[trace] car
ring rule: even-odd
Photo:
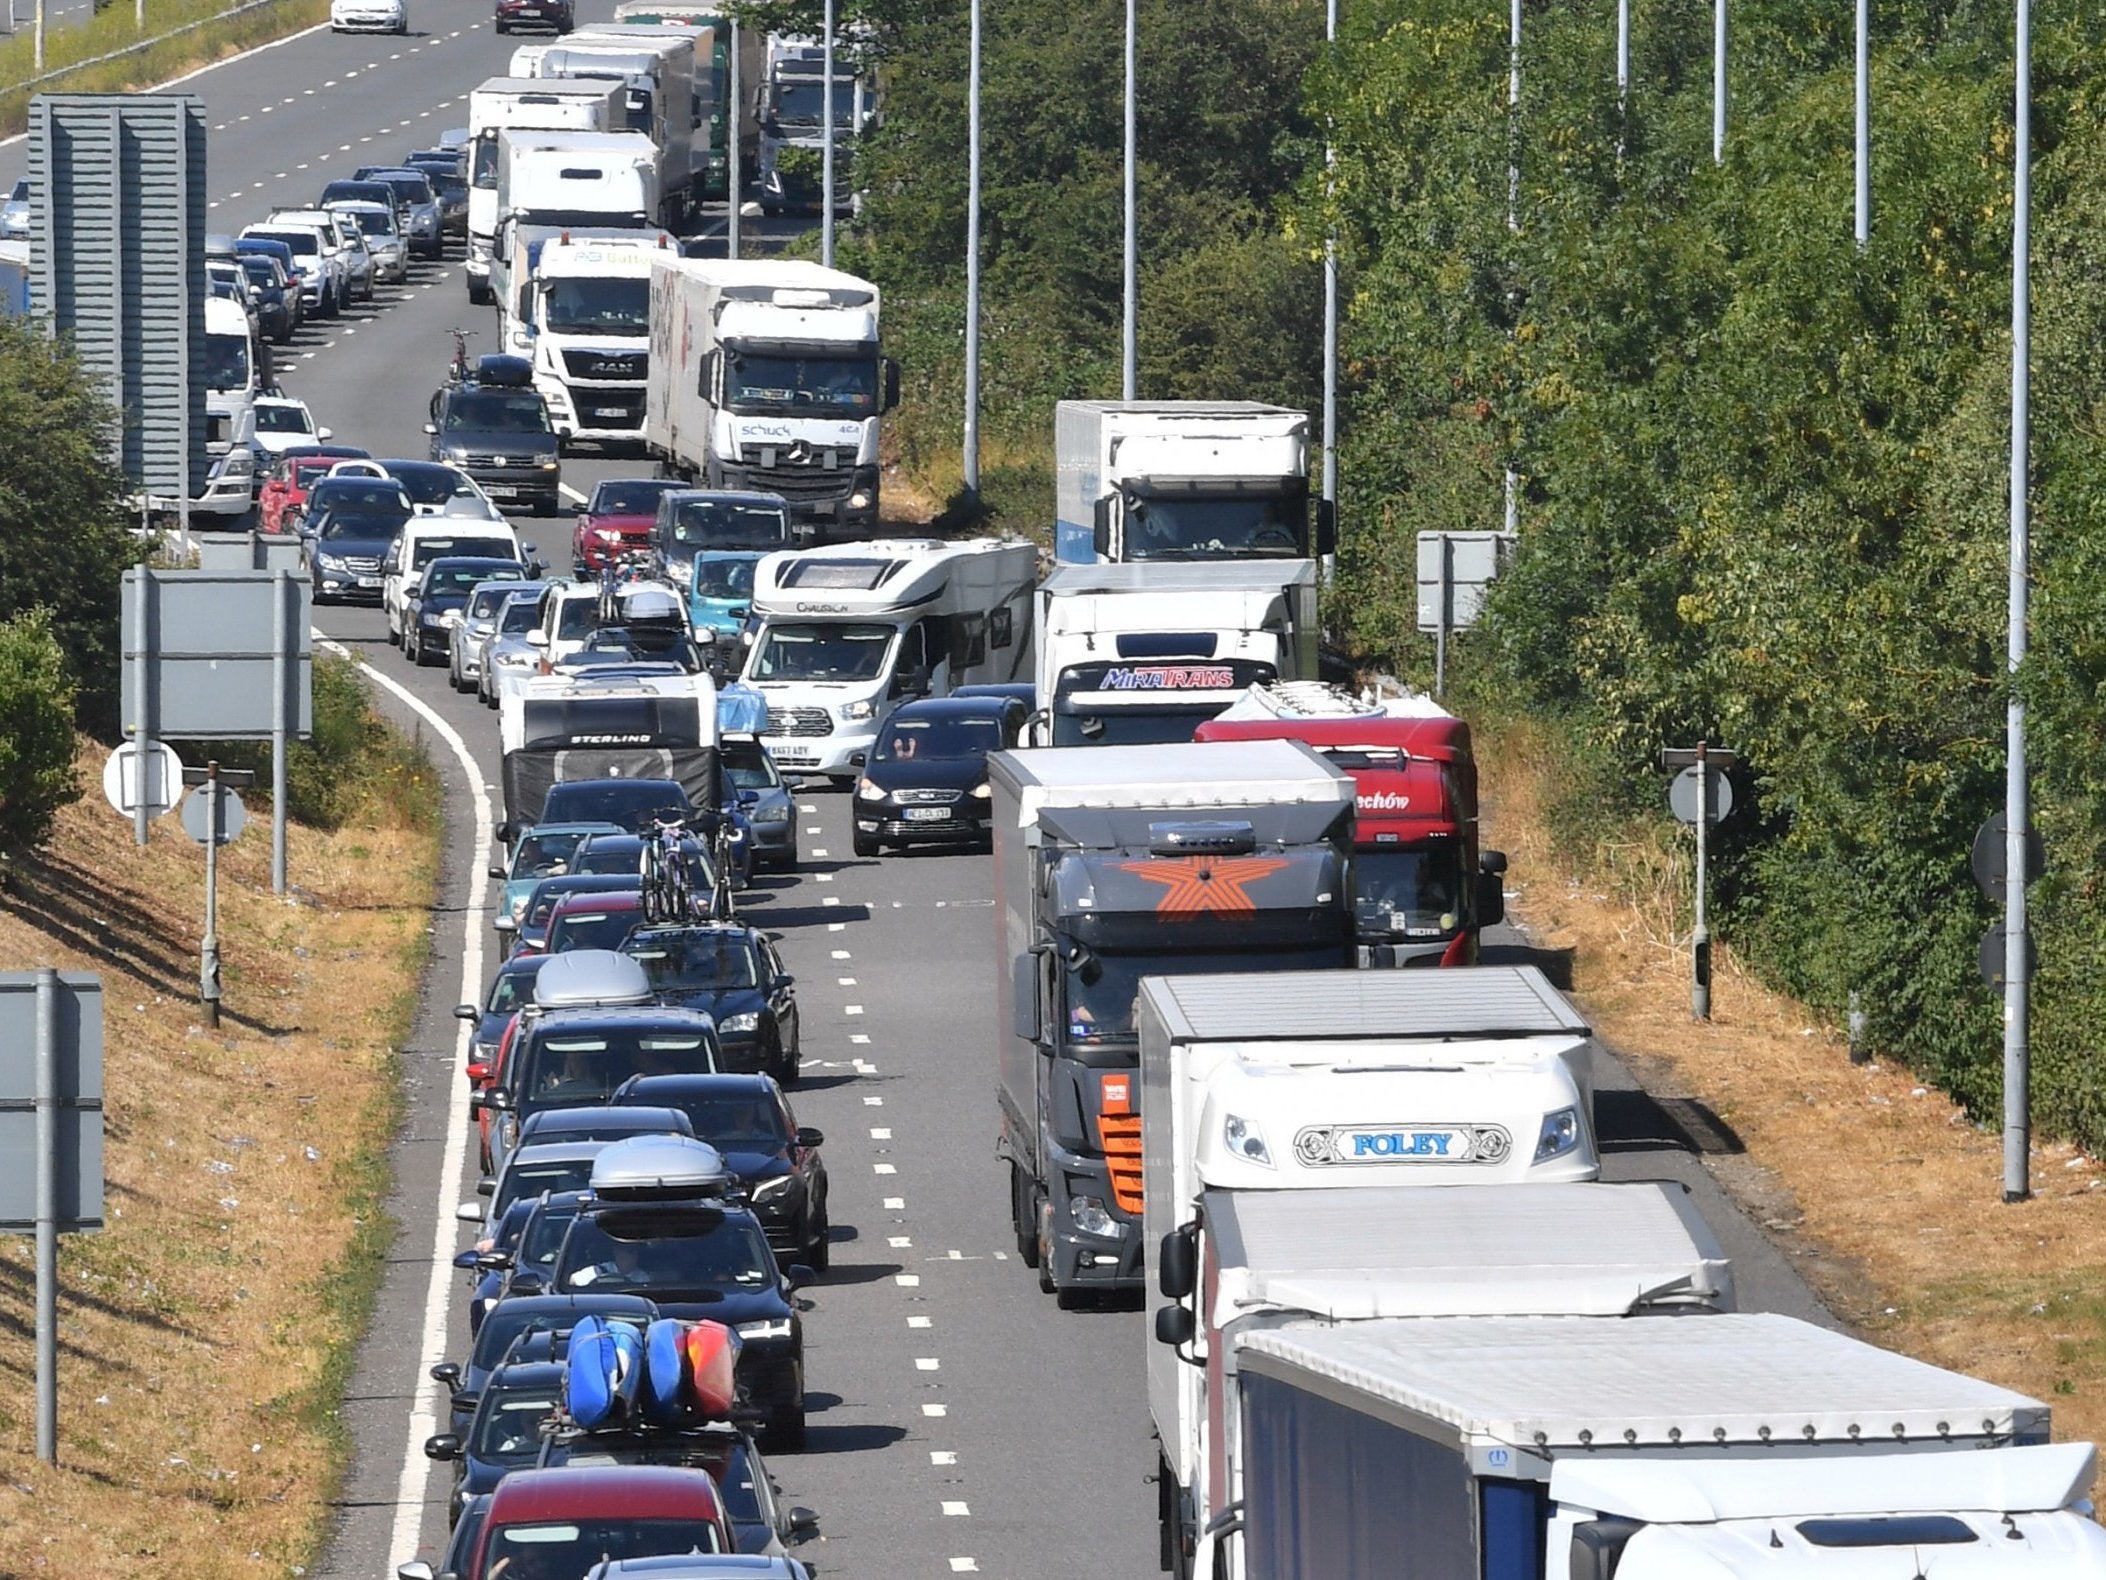
[[[278,258],[257,253],[237,255],[236,261],[248,279],[255,302],[261,333],[275,345],[287,344],[296,332],[301,316],[298,286]]]
[[[771,941],[758,929],[735,921],[636,928],[618,947],[644,965],[654,993],[662,1002],[707,1011],[717,1024],[721,1070],[765,1073],[787,1087],[796,1085],[801,1062],[799,1013],[793,989],[795,979],[785,968]]]
[[[273,208],[266,221],[273,227],[297,226],[315,229],[324,239],[326,256],[335,261],[340,285],[340,305],[372,300],[375,288],[373,262],[356,227],[327,208]]]
[[[528,579],[527,556],[532,550],[508,523],[472,519],[460,522],[443,516],[415,515],[412,507],[413,517],[383,563],[383,606],[387,616],[387,638],[392,645],[405,642],[408,630],[406,609],[409,592],[430,562],[445,558],[471,558],[514,567],[522,580]]]
[[[468,187],[466,162],[459,149],[416,150],[405,158],[404,167],[419,170],[430,180],[438,206],[442,233],[467,237]]]
[[[793,794],[763,742],[756,735],[722,734],[719,741],[719,758],[724,778],[740,804],[752,832],[754,866],[786,872],[796,870],[799,858]]]
[[[501,35],[523,28],[546,29],[560,35],[570,33],[575,25],[574,0],[495,0],[494,31]]]
[[[328,427],[317,427],[305,402],[291,397],[258,396],[253,403],[256,421],[256,443],[274,458],[291,450],[331,439],[332,433]]]
[[[486,1076],[508,1023],[519,1010],[532,1002],[533,983],[549,957],[537,954],[505,960],[500,964],[482,1003],[466,1002],[456,1007],[455,1017],[472,1023],[466,1078],[474,1085]]]
[[[392,457],[379,460],[381,469],[401,482],[410,496],[417,515],[459,514],[483,516],[495,522],[504,518],[472,478],[458,468],[424,459]]]
[[[479,1580],[526,1580],[532,1575],[578,1580],[597,1562],[675,1552],[729,1552],[733,1539],[715,1483],[705,1470],[663,1466],[565,1467],[556,1470],[524,1469],[506,1476],[497,1486],[467,1573]]]
[[[618,892],[570,894],[559,900],[549,916],[546,935],[541,946],[544,952],[555,956],[576,949],[618,949],[630,932],[644,920],[641,894],[630,889]]]
[[[589,1192],[543,1192],[540,1196],[516,1200],[477,1248],[456,1258],[456,1264],[474,1269],[476,1281],[469,1308],[471,1338],[483,1319],[501,1301],[514,1295],[513,1275],[524,1270],[530,1286],[543,1289],[571,1220]]]
[[[379,32],[406,35],[409,29],[409,15],[406,0],[331,0],[329,21],[332,33],[357,32]]]
[[[640,877],[633,873],[592,875],[572,873],[543,879],[536,883],[516,919],[499,916],[496,925],[500,934],[511,933],[513,950],[522,953],[546,953],[547,934],[557,907],[566,899],[576,895],[640,895]]]
[[[424,427],[431,440],[431,458],[457,467],[472,477],[499,506],[516,505],[542,515],[556,515],[560,501],[560,463],[557,440],[543,396],[530,385],[471,382],[441,388],[431,399],[431,419]]]
[[[518,1296],[508,1299],[487,1314],[463,1362],[442,1361],[431,1366],[428,1375],[452,1390],[451,1429],[465,1436],[486,1380],[512,1353],[521,1339],[535,1333],[547,1336],[549,1356],[558,1355],[578,1319],[586,1315],[652,1321],[660,1314],[648,1300],[629,1292],[599,1291],[576,1297],[553,1295]]]
[[[621,1292],[648,1298],[665,1317],[716,1320],[734,1327],[742,1339],[736,1374],[748,1401],[766,1413],[763,1446],[794,1451],[803,1448],[806,1429],[804,1350],[801,1314],[790,1296],[816,1275],[804,1264],[781,1268],[753,1211],[720,1191],[688,1199],[663,1199],[671,1185],[644,1202],[626,1201],[602,1181],[625,1160],[669,1157],[679,1145],[706,1154],[712,1150],[685,1138],[651,1137],[611,1143],[595,1163],[592,1200],[580,1206],[552,1269],[552,1288],[566,1294]]]
[[[796,548],[788,505],[782,496],[764,492],[674,488],[661,495],[649,537],[659,572],[684,589],[690,584],[689,564],[701,553],[732,551],[758,554]]]
[[[408,280],[408,255],[397,214],[391,206],[376,201],[344,200],[328,202],[325,206],[357,227],[373,260],[377,281],[399,284]]]
[[[506,862],[490,866],[488,876],[503,883],[498,914],[517,923],[525,913],[529,900],[538,885],[547,879],[568,876],[573,872],[572,862],[580,844],[592,833],[620,832],[619,825],[603,820],[570,820],[539,823],[519,831]]]
[[[510,1129],[511,1142],[498,1160],[495,1174],[479,1182],[478,1193],[488,1192],[488,1207],[480,1201],[463,1201],[456,1212],[461,1221],[470,1221],[471,1211],[486,1224],[496,1224],[516,1202],[534,1200],[546,1193],[578,1191],[588,1187],[593,1161],[609,1142],[560,1140],[530,1141],[520,1133],[524,1126]],[[528,1117],[539,1118],[549,1110],[542,1109]]]
[[[470,1071],[469,1111],[476,1115],[482,1169],[493,1172],[512,1131],[501,1125],[507,1104],[490,1105],[487,1095],[506,1082],[514,1049],[527,1049],[538,1026],[552,1013],[592,1008],[650,1006],[649,982],[639,963],[612,951],[580,951],[545,958],[547,963],[535,978],[532,1001],[515,1012],[505,1025],[494,1054],[480,1068]]]
[[[715,1073],[718,1068],[715,1024],[702,1012],[657,1005],[639,1005],[567,1010],[522,1021],[504,1058],[497,1085],[471,1099],[471,1105],[496,1116],[491,1133],[491,1159],[500,1172],[517,1141],[520,1125],[541,1109],[605,1105],[622,1082],[637,1074]]]
[[[355,179],[383,182],[394,191],[405,220],[403,234],[406,248],[429,260],[443,258],[444,247],[439,201],[430,179],[424,171],[406,165],[362,167],[355,172]]]
[[[786,1560],[788,1544],[805,1542],[818,1534],[818,1517],[808,1508],[784,1507],[760,1449],[747,1427],[732,1423],[699,1423],[669,1431],[657,1429],[552,1430],[543,1436],[539,1467],[660,1464],[705,1469],[719,1486],[738,1553],[755,1557],[684,1555],[678,1558],[635,1560],[644,1564],[732,1563],[748,1565],[729,1573],[804,1577],[808,1573],[801,1564],[789,1570],[764,1566]]]
[[[297,256],[288,242],[260,235],[243,234],[234,239],[234,256],[246,265],[252,258],[266,258],[278,264],[286,283],[288,304],[294,331],[305,321],[308,310]]]
[[[987,779],[986,756],[1018,745],[1027,715],[1023,703],[1007,697],[913,699],[897,708],[886,721],[854,787],[851,808],[853,850],[858,857],[876,856],[887,845],[986,843],[991,839],[991,794]]]
[[[507,600],[499,611],[494,629],[485,640],[476,672],[476,696],[486,707],[497,708],[506,677],[519,684],[539,673],[541,655],[530,639],[540,629],[543,605],[549,593],[548,584],[537,584]]]
[[[778,1256],[824,1271],[829,1261],[828,1181],[820,1149],[825,1138],[819,1130],[798,1126],[778,1082],[765,1075],[724,1074],[635,1077],[616,1090],[615,1104],[644,1104],[646,1112],[675,1108],[688,1119],[692,1135],[717,1149],[736,1177]]]
[[[0,201],[0,236],[11,238],[26,238],[33,228],[33,216],[30,199],[30,190],[27,178],[18,178],[4,201]]]
[[[428,562],[417,579],[405,592],[401,624],[404,656],[417,666],[437,662],[450,653],[453,642],[464,622],[470,595],[477,589],[498,585],[501,579],[525,580],[526,567],[514,561],[447,555]]]
[[[338,178],[325,184],[317,198],[316,207],[328,208],[338,203],[361,202],[371,203],[384,207],[401,219],[400,204],[393,189],[385,183],[355,178]]]
[[[499,1364],[481,1390],[466,1436],[446,1432],[427,1438],[423,1453],[432,1460],[453,1465],[454,1477],[448,1514],[456,1518],[470,1497],[490,1493],[506,1473],[535,1466],[540,1456],[543,1426],[564,1402],[567,1366],[551,1361],[524,1361]]]
[[[741,649],[750,637],[751,611],[755,573],[762,556],[759,552],[704,550],[683,563],[690,623],[698,635],[706,631],[729,656],[728,671],[740,667]],[[681,580],[668,565],[668,578]]]
[[[541,815],[542,822],[587,820],[612,824],[626,833],[641,833],[656,822],[688,818],[692,812],[684,788],[674,779],[569,779],[553,785],[547,793]]]
[[[661,497],[683,486],[676,480],[626,478],[600,480],[575,519],[573,547],[573,573],[582,579],[600,571],[612,557],[649,553]]]
[[[421,1559],[404,1562],[396,1567],[396,1580],[435,1580],[440,1573],[456,1576],[464,1574],[479,1539],[490,1501],[488,1495],[468,1497],[457,1513],[437,1570],[427,1561]]]
[[[237,238],[237,247],[246,242],[267,241],[283,245],[292,259],[291,271],[299,287],[304,312],[312,317],[335,317],[345,303],[344,267],[331,235],[315,225],[271,224],[245,226]]]
[[[378,603],[381,595],[381,571],[385,558],[411,517],[406,497],[392,481],[352,478],[326,478],[315,485],[299,527],[309,566],[314,602],[339,599]]]
[[[637,878],[641,871],[645,837],[617,831],[594,833],[579,845],[573,855],[572,870],[581,875],[626,875]],[[715,878],[708,850],[700,840],[690,836],[681,838],[680,847],[688,887],[691,893],[707,896],[715,886]]]
[[[684,1555],[612,1560],[596,1566],[585,1575],[585,1580],[810,1580],[812,1569],[785,1553],[750,1553],[742,1549],[740,1553],[727,1555]]]
[[[480,583],[471,589],[462,607],[462,622],[449,645],[448,661],[449,683],[455,691],[464,692],[475,688],[481,664],[484,645],[496,629],[502,609],[521,584],[518,580],[499,579]]]
[[[304,510],[310,488],[340,460],[363,458],[367,453],[355,447],[332,444],[311,444],[289,447],[275,458],[263,483],[257,503],[261,531],[275,535],[292,535]]]

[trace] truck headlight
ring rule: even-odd
[[[1236,1158],[1267,1168],[1274,1168],[1274,1162],[1259,1125],[1255,1121],[1232,1114],[1225,1116],[1223,1126],[1223,1143],[1228,1152]]]
[[[1569,1107],[1544,1115],[1536,1148],[1534,1162],[1540,1163],[1563,1155],[1575,1149],[1581,1136],[1577,1108]]]
[[[758,1012],[748,1012],[727,1017],[717,1022],[720,1032],[732,1034],[749,1034],[757,1032],[759,1028],[760,1017]]]
[[[790,1318],[783,1318],[769,1321],[760,1321],[737,1324],[736,1330],[742,1339],[750,1340],[790,1339],[792,1326]]]
[[[871,507],[873,500],[868,490],[858,490],[853,493],[848,502],[851,509],[865,509]]]
[[[1117,1237],[1122,1231],[1122,1227],[1110,1214],[1101,1199],[1093,1197],[1079,1197],[1071,1204],[1071,1217],[1077,1229],[1086,1234],[1101,1237]]]
[[[839,716],[845,721],[857,721],[872,718],[875,708],[875,702],[869,699],[847,702],[839,708]]]

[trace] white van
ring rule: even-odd
[[[522,542],[516,528],[504,520],[487,520],[478,515],[461,518],[442,516],[413,516],[396,537],[382,563],[382,599],[390,644],[402,642],[404,591],[433,559],[452,556],[511,558],[525,562],[537,546]]]

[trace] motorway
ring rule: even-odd
[[[810,1450],[771,1461],[786,1502],[817,1509],[824,1537],[800,1551],[828,1573],[871,1577],[1145,1575],[1156,1569],[1154,1461],[1144,1400],[1144,1324],[1136,1309],[1059,1312],[1012,1253],[1005,1174],[996,1162],[990,878],[982,855],[851,858],[844,795],[816,786],[798,796],[803,866],[794,878],[764,878],[742,906],[775,934],[800,986],[806,1082],[793,1099],[801,1122],[826,1131],[835,1241],[831,1271],[807,1294]],[[377,612],[328,607],[315,623],[382,677],[382,705],[423,734],[442,773],[448,836],[423,1003],[404,1056],[408,1101],[391,1205],[400,1232],[345,1411],[356,1452],[321,1574],[380,1578],[407,1557],[440,1555],[448,1473],[424,1474],[419,1444],[435,1397],[425,1367],[465,1347],[464,1280],[433,1261],[467,1242],[450,1209],[472,1189],[454,1003],[480,994],[488,927],[484,815],[499,779],[495,716],[449,690],[443,669],[412,670],[385,642]],[[486,12],[425,2],[414,13],[422,33],[400,41],[308,34],[202,73],[185,84],[209,110],[212,229],[232,231],[367,160],[396,155],[464,121],[468,89],[503,70],[513,42],[491,36]],[[494,326],[486,309],[467,309],[456,258],[334,322],[309,326],[280,362],[281,380],[344,439],[382,455],[423,455],[425,401],[445,370],[448,325]],[[1682,1135],[1614,1064],[1597,1072],[1609,1176],[1686,1180],[1734,1261],[1743,1304],[1828,1321],[1785,1256],[1728,1203]],[[568,484],[643,470],[636,460],[570,459]],[[565,564],[569,520],[532,522],[544,558]],[[12,181],[25,148],[0,145],[0,181]],[[1527,947],[1510,933],[1496,942],[1508,959]]]

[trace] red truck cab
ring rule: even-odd
[[[660,1466],[618,1465],[511,1471],[497,1484],[468,1568],[457,1580],[538,1580],[542,1577],[578,1577],[607,1560],[735,1551],[733,1538],[717,1486],[706,1470]]]
[[[1354,886],[1360,963],[1364,966],[1475,964],[1480,930],[1503,920],[1505,853],[1479,850],[1477,776],[1468,724],[1420,696],[1369,705],[1331,687],[1294,683],[1274,688],[1253,687],[1246,697],[1194,732],[1199,741],[1282,738],[1304,742],[1354,779],[1356,788]]]

